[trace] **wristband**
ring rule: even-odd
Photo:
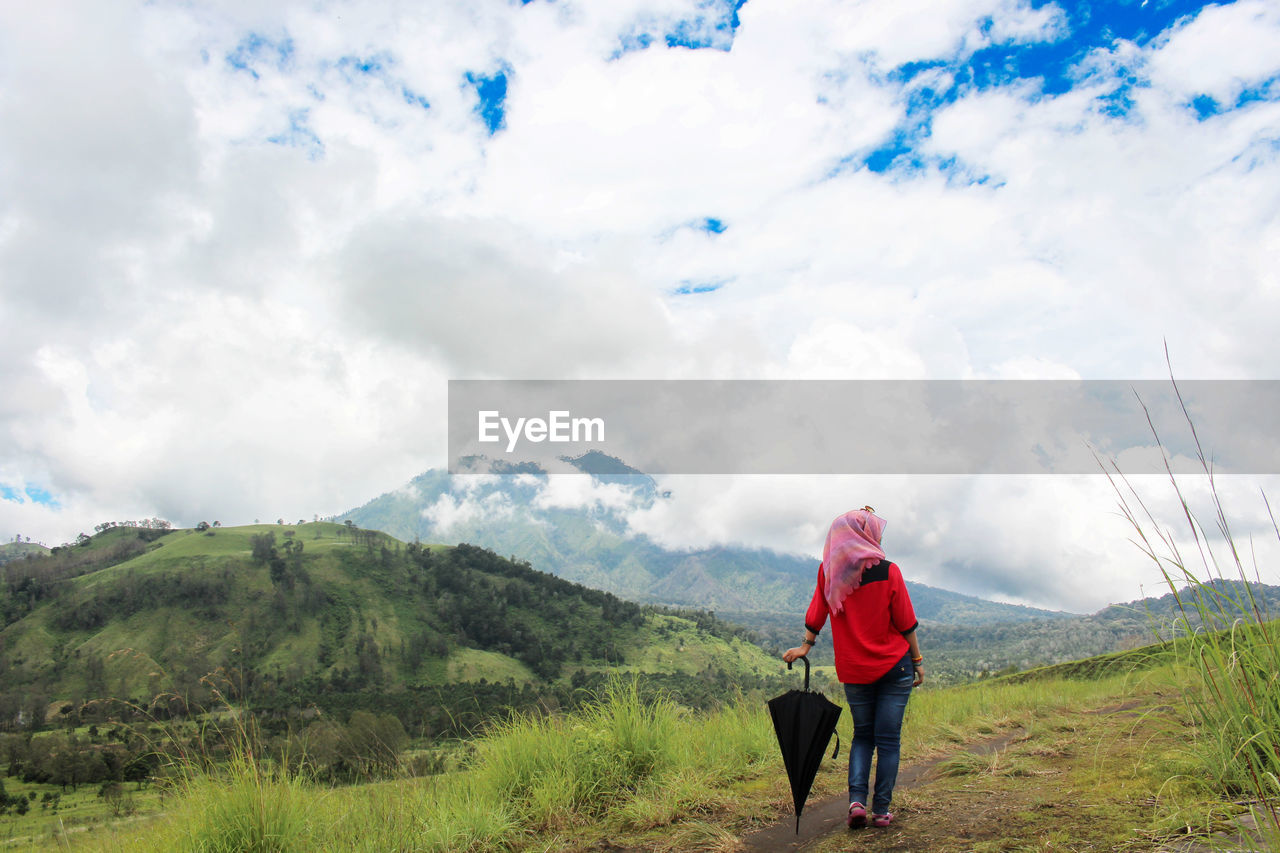
[[[920,657],[913,657],[912,659],[912,663],[915,664],[919,664],[923,662],[923,658],[922,656]]]
[[[802,645],[807,645],[811,647],[815,645],[814,641],[807,640],[803,640],[801,644]]]

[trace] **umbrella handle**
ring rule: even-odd
[[[809,691],[810,671],[810,663],[806,655],[800,655],[795,659],[804,661],[805,669],[804,690]],[[792,662],[788,662],[788,670],[792,670]]]

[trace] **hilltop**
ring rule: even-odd
[[[363,706],[395,711],[405,724],[436,732],[477,719],[477,709],[552,700],[602,672],[631,671],[679,684],[680,677],[711,691],[716,681],[748,682],[777,671],[777,662],[732,627],[707,614],[646,607],[560,579],[479,547],[406,544],[384,533],[323,522],[167,531],[118,526],[42,557],[14,561],[0,568],[0,720],[11,726],[52,706],[68,713],[109,696],[154,709],[158,698],[172,691],[184,703],[206,705],[220,693],[278,713],[313,705],[346,711]],[[470,716],[453,714],[452,703],[470,704]]]
[[[0,544],[0,566],[11,561],[25,558],[29,556],[43,556],[50,553],[50,549],[38,543],[13,541]]]

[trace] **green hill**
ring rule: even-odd
[[[631,671],[679,684],[680,677],[713,690],[716,682],[741,683],[778,673],[778,661],[744,639],[742,632],[705,614],[646,607],[574,584],[477,547],[406,544],[385,534],[332,523],[168,531],[118,527],[53,553],[0,566],[0,725],[15,726],[46,709],[70,714],[109,696],[155,710],[158,698],[173,693],[181,704],[209,705],[221,695],[283,714],[310,706],[394,710],[409,725],[436,732],[447,726],[453,704],[512,706],[562,697],[602,672]]]
[[[0,565],[29,556],[43,556],[49,554],[49,549],[42,545],[36,543],[15,541],[0,544]]]

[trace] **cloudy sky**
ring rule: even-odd
[[[0,5],[0,539],[22,535],[56,545],[104,520],[162,516],[182,526],[216,518],[227,524],[340,513],[445,462],[446,395],[449,378],[1152,379],[1166,378],[1165,341],[1180,379],[1276,379],[1280,340],[1280,6],[1266,2],[1025,3],[1014,0],[748,0],[432,0],[426,3],[93,2]],[[1155,577],[1131,544],[1101,477],[671,478],[673,501],[635,515],[635,528],[674,545],[735,541],[817,553],[825,524],[838,512],[870,501],[890,522],[886,536],[909,578],[1003,599],[1085,611],[1152,591]],[[1264,556],[1276,541],[1254,477],[1222,480],[1238,531]],[[1144,478],[1152,507],[1177,522],[1176,501]]]

